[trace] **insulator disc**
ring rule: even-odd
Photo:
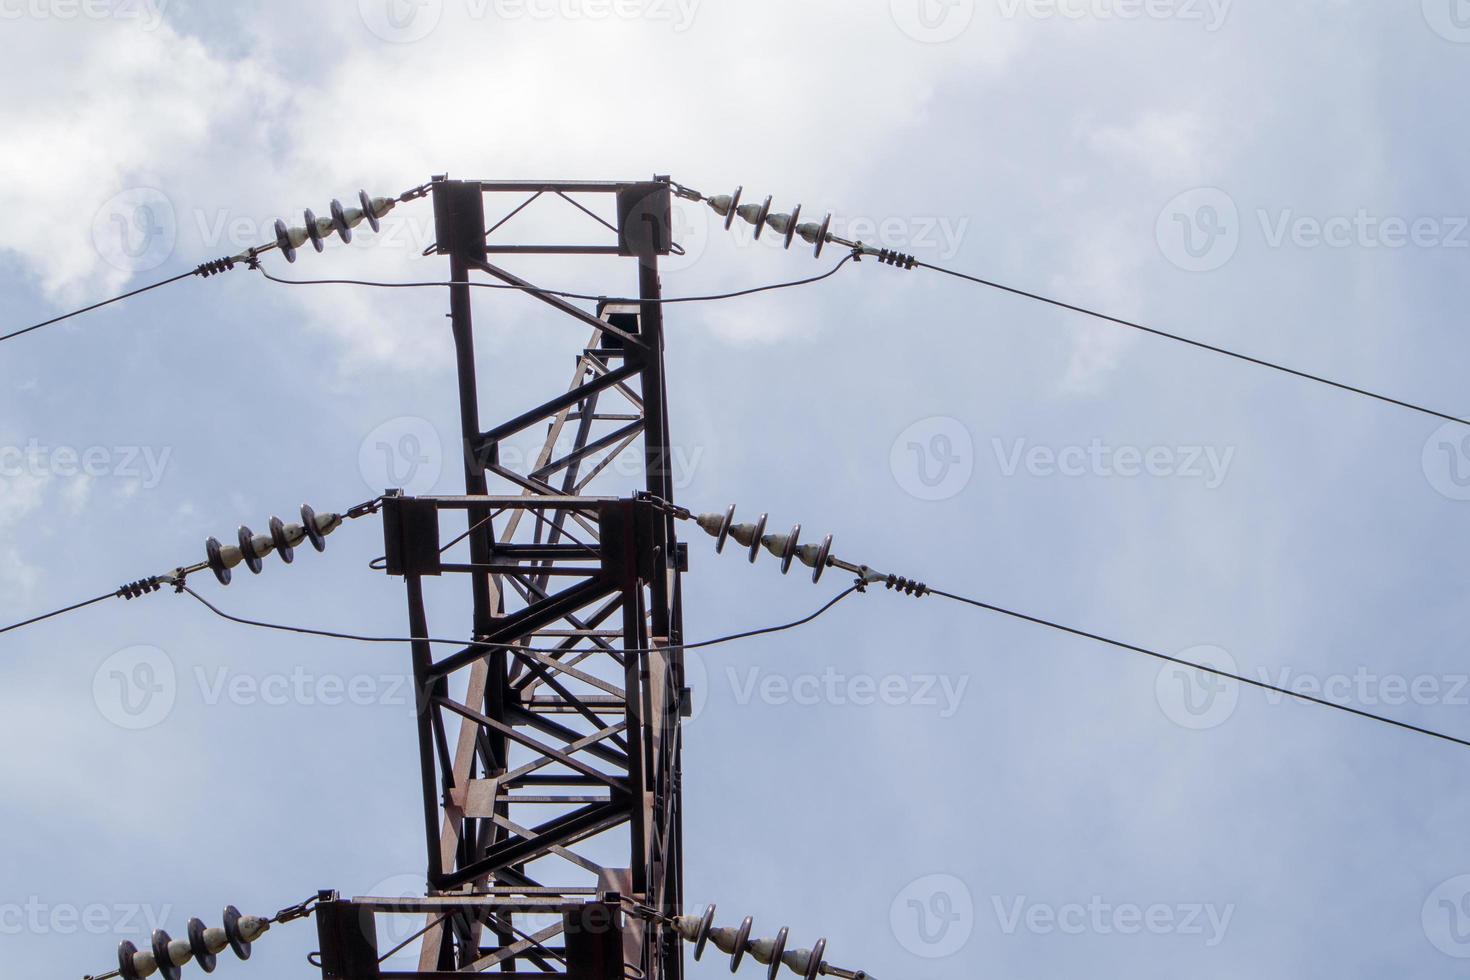
[[[775,980],[782,965],[782,959],[790,928],[783,926],[778,932],[773,944],[771,960],[768,967],[767,980]]]
[[[768,195],[765,199],[759,211],[754,224],[754,239],[758,240],[765,226],[767,218],[770,212],[772,197]]]
[[[303,504],[300,512],[303,526],[312,545],[318,552],[323,552],[325,548],[325,538],[318,527],[314,510],[309,505]]]
[[[165,930],[157,929],[152,934],[151,945],[157,968],[158,974],[166,980],[182,980],[182,970],[180,966],[174,964],[169,952],[169,945],[172,940]]]
[[[276,219],[274,227],[276,238],[276,244],[288,263],[294,263],[296,259],[296,249],[292,244],[288,228],[282,219]]]
[[[312,210],[307,209],[304,215],[305,225],[308,237],[314,249],[319,253],[323,252],[325,247],[317,217]]]
[[[733,503],[727,510],[723,521],[718,533],[716,548],[717,553],[721,553],[727,541],[734,518],[736,508]]]
[[[829,534],[825,537],[817,556],[812,579],[813,584],[818,583],[824,571],[827,566],[833,540],[833,536]]]
[[[263,568],[262,558],[256,553],[254,543],[254,534],[248,526],[242,525],[237,532],[238,545],[244,562],[252,573],[260,574]]]
[[[826,243],[830,228],[832,216],[829,212],[823,220],[815,245],[814,258],[819,258]]]
[[[118,947],[119,974],[126,980],[140,980],[134,961],[134,957],[137,952],[136,946],[131,941],[122,941]]]
[[[289,542],[285,530],[285,526],[279,517],[271,516],[269,524],[270,533],[276,551],[284,562],[289,564],[293,561],[294,549]]]
[[[753,918],[747,915],[742,921],[738,931],[734,951],[731,956],[730,970],[733,974],[738,970],[747,949],[749,938],[753,923]]]
[[[784,248],[789,250],[792,244],[800,217],[801,209],[800,203],[792,211],[790,220],[787,225],[784,235]]]
[[[235,906],[231,905],[226,907],[223,913],[223,926],[231,948],[237,957],[242,960],[249,960],[251,953],[251,943],[243,938],[240,932],[239,923],[241,915]]]
[[[190,919],[187,926],[188,937],[195,961],[206,973],[213,972],[216,964],[216,954],[210,951],[204,935],[206,927],[200,919],[196,917]]]
[[[806,972],[802,980],[818,980],[827,942],[826,938],[820,938],[812,948]]]
[[[694,957],[696,961],[700,960],[705,949],[709,937],[709,933],[712,926],[716,908],[715,904],[709,904],[701,918],[695,945]]]
[[[725,229],[729,230],[737,213],[737,209],[740,202],[743,187],[737,186],[731,198],[729,210],[725,216]]]
[[[799,523],[794,525],[790,533],[784,550],[781,556],[781,571],[783,575],[788,573],[796,553],[801,527]]]
[[[230,584],[232,577],[232,571],[225,566],[220,552],[221,544],[215,537],[209,537],[206,542],[206,553],[209,566],[220,583],[226,586]]]
[[[330,211],[334,227],[338,235],[344,243],[350,243],[352,239],[352,229],[347,220],[344,208],[339,200],[335,199],[330,204]]]
[[[373,208],[372,199],[365,190],[359,190],[359,201],[366,220],[374,233],[380,232],[380,222]]]
[[[762,543],[762,539],[768,516],[769,515],[763,513],[756,523],[752,542],[749,549],[749,562],[753,564],[757,559]]]

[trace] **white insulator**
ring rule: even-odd
[[[340,514],[332,513],[316,514],[315,521],[318,531],[323,535],[328,535],[342,525],[342,518]]]
[[[232,568],[240,564],[243,559],[243,555],[237,545],[225,545],[220,547],[220,557],[225,568]]]
[[[291,523],[284,526],[284,533],[288,544],[294,548],[307,538],[305,527],[298,523]]]
[[[720,514],[700,514],[695,519],[698,526],[703,529],[712,536],[718,536],[723,525],[725,517]]]
[[[820,224],[813,222],[808,222],[798,225],[796,232],[803,240],[810,244],[815,244],[822,235],[822,228]]]
[[[767,224],[775,231],[783,235],[787,232],[792,219],[792,215],[785,213],[774,213],[769,215],[766,220]]]
[[[698,917],[681,915],[674,918],[673,926],[680,938],[687,942],[693,942],[697,940],[702,920]]]
[[[288,240],[293,248],[299,248],[307,242],[310,236],[306,228],[302,227],[292,227],[287,230]]]
[[[807,974],[811,963],[812,950],[808,949],[786,950],[782,956],[782,963],[799,975],[803,976]]]
[[[271,553],[274,549],[274,541],[269,535],[261,534],[254,534],[251,539],[252,545],[257,555],[262,558]]]
[[[193,957],[192,949],[187,939],[173,939],[169,942],[168,949],[169,957],[174,965],[182,966],[190,962]]]
[[[765,534],[761,540],[762,546],[770,553],[778,558],[783,556],[790,542],[790,534]]]
[[[372,199],[371,203],[373,215],[378,218],[383,217],[395,208],[397,203],[396,199],[390,198],[379,197]]]
[[[734,200],[733,195],[719,195],[709,199],[707,203],[718,214],[722,216],[728,215]]]
[[[770,964],[776,943],[775,938],[762,938],[749,941],[748,948],[751,954],[757,961],[763,964]]]
[[[211,953],[219,953],[225,950],[229,944],[228,936],[223,928],[211,927],[204,930],[204,938],[206,946]]]
[[[759,224],[762,207],[760,204],[746,204],[740,206],[737,210],[737,214],[748,223],[754,225]]]
[[[366,217],[364,212],[359,208],[351,208],[345,210],[344,217],[347,224],[350,228],[354,228],[361,224]]]
[[[158,971],[158,966],[155,958],[151,950],[140,950],[133,954],[133,965],[138,977],[147,977]]]
[[[713,943],[717,949],[727,954],[731,954],[735,952],[738,940],[738,930],[730,927],[711,928],[709,935],[709,941]]]
[[[265,919],[254,916],[242,916],[239,921],[239,928],[240,934],[245,941],[250,942],[256,939],[270,928],[270,923]]]
[[[318,235],[323,238],[331,237],[335,232],[335,225],[330,215],[317,219],[316,224]]]

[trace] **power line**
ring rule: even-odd
[[[197,268],[178,275],[67,313],[0,336],[0,342],[10,340],[39,329],[68,319],[177,282],[201,274]]]
[[[1306,702],[1340,711],[1419,734],[1470,748],[1470,741],[1300,692],[1149,649],[975,599],[953,594],[936,589],[928,589],[931,594],[1030,623],[1163,661],[1171,663]]]
[[[110,592],[60,609],[0,628],[1,634],[75,611],[114,597],[120,593]]]
[[[633,297],[611,297],[542,288],[537,286],[503,283],[436,281],[392,282],[351,279],[288,280],[272,275],[257,263],[256,268],[271,282],[287,285],[350,285],[377,288],[424,288],[465,286],[490,289],[515,290],[561,298],[600,302],[638,304],[642,303],[671,304],[725,300],[770,291],[813,284],[830,278],[857,256],[850,252],[827,272],[807,278],[759,286],[726,293],[645,300]]]
[[[361,642],[402,644],[409,643],[450,644],[462,647],[562,655],[586,651],[573,648],[533,648],[516,644],[440,638],[370,636],[253,620],[233,615],[218,608],[186,585],[180,585],[178,590],[191,596],[216,615],[237,624],[299,634]],[[854,584],[838,594],[814,612],[795,621],[773,626],[763,627],[693,643],[671,644],[667,647],[619,649],[619,652],[635,654],[697,649],[789,630],[808,624],[818,618],[855,592],[861,591],[859,585]]]
[[[1283,365],[1104,313],[1043,295],[924,262],[916,262],[917,266],[994,289],[1184,344],[1393,405],[1443,420],[1470,426],[1470,420]]]

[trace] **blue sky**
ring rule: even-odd
[[[0,323],[20,326],[265,240],[272,221],[367,190],[394,195],[432,175],[641,179],[659,172],[714,195],[737,185],[925,257],[1462,415],[1468,156],[1461,106],[1470,58],[1470,10],[1461,2],[1002,0],[811,2],[476,2],[203,5],[17,0],[0,4],[8,97],[0,111]],[[685,759],[690,902],[828,940],[831,960],[888,977],[1426,977],[1470,975],[1470,799],[1464,750],[1250,690],[1209,691],[1148,661],[955,605],[879,594],[852,599],[805,630],[709,650]],[[1170,653],[1226,658],[1249,676],[1320,687],[1342,702],[1466,736],[1464,443],[1430,419],[936,276],[864,264],[816,287],[676,310],[667,325],[674,438],[688,464],[680,501],[836,534],[840,555]],[[0,958],[14,975],[76,976],[112,967],[115,944],[157,918],[174,932],[229,903],[269,912],[329,886],[354,894],[401,887],[423,871],[406,651],[260,633],[220,621],[184,597],[96,607],[4,638]],[[240,271],[153,293],[0,347],[0,619],[17,620],[201,556],[203,540],[298,506],[346,507],[383,488],[381,444],[418,449],[417,489],[459,490],[443,448],[458,425],[442,295],[274,285]],[[401,586],[365,566],[381,549],[374,520],[340,530],[326,551],[204,593],[237,614],[386,635],[405,628]],[[521,296],[476,297],[482,398],[487,423],[555,389],[583,333]],[[696,638],[803,616],[835,589],[723,555],[695,538],[686,628]],[[751,243],[691,209],[682,218],[691,253],[664,276],[669,294],[686,295],[814,274],[828,262]],[[445,266],[419,256],[432,222],[423,201],[395,210],[382,234],[302,256],[291,275],[430,280]],[[267,937],[230,975],[312,976],[313,927],[298,924]],[[121,715],[110,680],[142,663],[171,672],[174,689],[156,718]],[[536,281],[594,293],[631,288],[601,263],[527,261],[513,268]],[[548,210],[525,227],[550,236],[564,219]]]

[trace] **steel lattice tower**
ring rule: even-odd
[[[682,976],[680,941],[668,929],[624,912],[630,901],[667,914],[681,908],[680,720],[687,701],[681,652],[665,648],[682,641],[679,581],[685,558],[664,503],[673,499],[658,262],[671,251],[671,187],[665,178],[642,182],[468,182],[437,178],[431,183],[438,253],[450,259],[449,313],[456,354],[466,493],[455,497],[390,497],[383,508],[389,572],[406,580],[411,637],[464,636],[463,626],[430,623],[426,590],[449,588],[468,578],[474,641],[453,652],[412,644],[429,886],[424,899],[367,898],[324,902],[319,911],[324,977],[439,977],[494,969],[503,975],[676,980]],[[588,327],[566,390],[488,429],[482,421],[471,306],[472,274],[521,289]],[[507,244],[487,230],[485,201],[511,194],[616,204],[615,240],[594,244]],[[595,315],[540,290],[488,261],[503,254],[600,255],[637,265],[637,302],[600,303]],[[425,930],[418,973],[378,971],[374,916],[392,912],[424,913]],[[643,493],[623,497],[594,495],[611,477],[608,465],[641,447]],[[502,444],[545,426],[545,444],[533,462],[517,468],[502,461]],[[468,535],[469,562],[452,563],[442,558],[441,519],[452,536]]]

